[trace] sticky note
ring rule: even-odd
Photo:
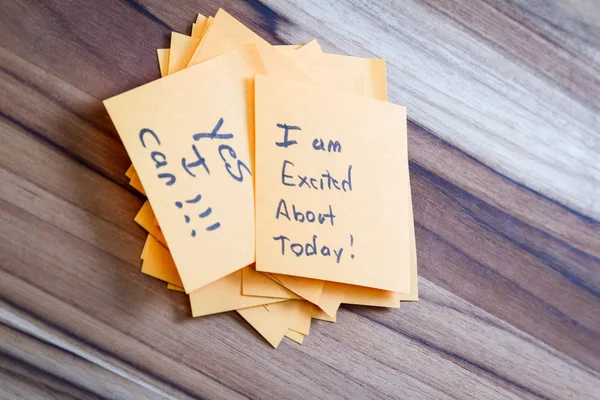
[[[392,308],[396,308],[400,307],[400,300],[401,296],[399,292],[388,291],[370,288],[359,288],[361,289],[350,290],[346,291],[342,303],[350,304],[385,307]]]
[[[303,46],[301,45],[275,45],[274,47],[278,48],[277,49],[282,51],[284,55],[287,51],[294,51],[299,49]]]
[[[300,67],[305,64],[338,70],[338,71],[361,76],[363,83],[363,89],[364,95],[378,100],[387,101],[387,92],[386,65],[384,60],[380,59],[375,59],[355,57],[333,54],[321,53],[314,51],[303,53],[301,48],[298,52],[287,52],[286,56],[298,63]]]
[[[408,193],[408,197],[410,214],[409,232],[410,242],[409,254],[410,264],[410,272],[411,288],[408,293],[399,293],[400,300],[405,301],[418,301],[418,280],[417,261],[416,242],[414,226],[414,220],[412,204],[412,199],[410,186],[409,184],[407,189]]]
[[[131,186],[139,192],[144,195],[146,195],[146,193],[141,181],[140,181],[139,177],[136,172],[132,172],[131,174],[132,176],[130,180],[129,185]]]
[[[315,83],[312,79],[305,74],[295,63],[255,33],[222,9],[220,9],[213,20],[209,30],[202,39],[189,63],[190,66],[206,61],[245,45],[255,45],[260,55],[261,60],[268,75],[274,77],[285,79],[291,79],[308,83]]]
[[[266,276],[288,289],[302,298],[310,302],[315,303],[319,301],[323,289],[324,281],[306,278],[296,276],[292,276],[280,274],[266,273]]]
[[[192,37],[175,32],[172,31],[170,52],[168,68],[168,75],[172,74],[186,68],[193,54],[201,39],[198,37]]]
[[[242,271],[240,270],[203,287],[189,294],[192,311],[192,315],[196,317],[243,308],[277,302],[286,300],[273,298],[253,296],[243,296],[241,290],[241,277]],[[182,286],[173,260],[167,249],[151,236],[148,237],[142,268],[142,272],[171,284],[170,290],[179,290]]]
[[[300,297],[264,274],[255,270],[253,266],[243,269],[242,278],[242,291],[244,295],[251,296],[261,296],[291,299],[299,299]]]
[[[362,78],[357,74],[351,74],[343,70],[321,67],[317,65],[307,64],[303,64],[303,71],[311,78],[318,83],[334,90],[347,91],[355,94],[364,95]],[[334,299],[330,296],[324,296],[325,301],[332,301],[323,306],[334,316],[340,302],[344,299],[340,297]],[[313,41],[301,48],[303,53],[312,56],[321,52],[320,47],[316,41]],[[371,301],[377,299],[370,295],[366,296],[361,292],[361,288],[353,288],[349,290],[358,290],[357,296],[351,297],[352,301],[357,302],[364,298],[369,298]],[[385,82],[385,68],[374,68],[374,73],[383,73],[383,82]],[[371,68],[365,79],[370,79]],[[386,304],[388,304],[387,296],[382,297]],[[365,68],[359,68],[354,71],[365,71]],[[296,290],[304,291],[296,285]],[[310,57],[305,60],[311,61]],[[366,61],[371,62],[371,60]]]
[[[313,40],[305,45],[278,45],[274,46],[281,54],[289,56],[291,52],[297,53],[292,56],[294,63],[299,63],[303,55],[306,59],[306,61],[310,61],[312,57],[316,54],[323,53],[319,44],[316,40]],[[302,50],[299,53],[298,50]]]
[[[336,315],[331,316],[326,313],[322,310],[319,310],[313,314],[312,318],[329,322],[335,322],[336,320]]]
[[[290,329],[289,328],[285,335],[285,337],[287,337],[299,344],[302,344],[304,339],[305,335]]]
[[[322,310],[328,315],[332,317],[336,315],[337,311],[344,300],[347,292],[349,288],[349,285],[332,282],[324,282],[324,286],[320,297],[317,303],[318,307]]]
[[[191,36],[197,38],[201,38],[203,34],[206,27],[207,21],[208,23],[208,18],[201,14],[198,14],[196,21],[192,26],[192,32]]]
[[[147,250],[149,241],[152,240],[148,237],[147,237],[141,252],[140,257],[141,260],[144,260]]]
[[[125,176],[130,179],[131,179],[132,174],[135,173],[135,170],[132,164],[127,170],[125,173]]]
[[[246,46],[237,50],[103,101],[132,161],[168,244],[187,294],[254,262],[254,198],[252,172],[253,159],[254,121],[253,93],[250,80],[258,73],[265,73],[255,48]]]
[[[145,247],[144,258],[142,266],[142,273],[146,274],[179,287],[183,286],[180,278],[170,253],[167,248],[162,245],[153,237],[150,234],[147,239],[147,243]]]
[[[288,326],[299,310],[301,304],[301,300],[287,300],[285,301],[269,305],[268,309],[262,306],[246,308],[237,310],[240,315],[269,342],[276,349],[288,330]]]
[[[391,307],[399,307],[401,301],[418,299],[416,245],[406,155],[406,116],[404,108],[387,104],[386,61],[323,53],[316,39],[304,45],[272,46],[223,10],[213,18],[198,14],[189,36],[173,32],[171,48],[156,50],[163,82],[146,85],[104,102],[134,163],[126,172],[130,185],[149,197],[134,219],[149,233],[141,254],[143,272],[166,282],[167,290],[188,291],[193,317],[235,310],[276,348],[284,336],[301,345],[310,331],[312,319],[334,322],[341,303]],[[247,204],[255,200],[256,222]]]
[[[208,18],[202,14],[198,13],[197,16],[196,20],[196,24],[203,24],[207,22]]]
[[[313,304],[306,301],[302,301],[300,305],[297,313],[291,321],[288,328],[300,333],[304,335],[308,335],[310,331],[311,321],[313,315],[318,315],[317,307]]]
[[[197,52],[201,49],[206,39],[208,32],[210,32],[212,25],[214,21],[214,17],[210,16],[207,21],[201,34],[201,40],[197,47],[188,64],[188,67],[197,63],[194,62],[194,58],[196,53]],[[227,52],[224,52],[220,54],[223,54]]]
[[[190,61],[190,65],[194,65],[236,49],[243,45],[254,44],[258,43],[269,44],[222,9],[219,9],[214,18],[209,29],[205,34],[205,38],[202,44],[197,48]]]
[[[399,292],[410,292],[409,238],[410,208],[405,188],[409,185],[405,107],[337,92],[313,86],[258,76],[255,81],[256,163],[256,270],[357,285]]]
[[[157,55],[159,64],[159,68],[161,76],[163,77],[167,75],[168,73],[170,54],[170,49],[157,49]]]
[[[303,49],[301,54],[305,54],[308,57],[312,56],[313,52],[320,53],[322,52],[320,46],[316,40],[312,40],[312,41],[304,45],[275,45],[274,47],[278,49],[281,53],[285,55],[290,52],[294,52]]]
[[[136,216],[134,220],[137,223],[164,246],[167,246],[167,244],[163,234],[159,226],[154,223],[154,214],[148,201],[145,201],[140,210]]]
[[[182,288],[178,286],[174,285],[170,283],[167,284],[167,289],[170,290],[182,292],[184,292],[186,291]]]
[[[295,57],[317,56],[322,53],[323,53],[320,45],[317,40],[311,40],[311,41],[297,50],[301,51],[293,56]]]
[[[350,92],[359,95],[363,95],[363,82],[360,76],[356,74],[351,74],[342,70],[322,67],[316,65],[304,64],[304,72],[318,83],[331,89]],[[330,291],[320,299],[321,304],[331,315],[335,315],[335,313],[340,304],[344,299],[339,293],[335,294]],[[360,287],[353,287],[349,288],[343,287],[344,293],[346,289],[358,291],[357,296],[350,297],[355,305],[361,299],[368,298],[372,304],[378,298],[371,295],[365,295]],[[322,52],[316,40],[300,48],[302,53],[313,56]],[[305,290],[301,287],[302,281],[294,281],[294,288],[301,293],[305,293]],[[384,74],[383,80],[385,81],[385,69],[376,69],[375,71]],[[380,296],[385,303],[388,304],[387,296]],[[260,293],[260,288],[256,289],[255,294]],[[342,288],[339,284],[336,288]],[[285,286],[285,281],[281,283]],[[305,60],[309,61],[310,57]]]
[[[354,74],[334,69],[307,64],[299,65],[301,71],[316,84],[335,90],[342,92],[345,92],[357,95],[364,95],[364,87],[362,78],[358,74]]]
[[[192,315],[196,317],[261,305],[286,301],[290,301],[285,299],[253,296],[244,296],[242,293],[242,271],[238,270],[210,284],[189,293],[190,302],[192,310]]]

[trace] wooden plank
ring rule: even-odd
[[[488,167],[483,163],[467,155],[459,149],[436,137],[434,133],[412,123],[409,127],[409,152],[411,161],[487,203],[537,229],[569,245],[598,259],[600,255],[599,239],[600,235],[600,224],[584,216],[574,213],[549,199],[518,184]],[[590,270],[581,265],[583,270]]]
[[[600,64],[591,62],[588,58],[580,56],[584,49],[570,48],[560,38],[544,29],[540,29],[537,25],[542,22],[541,18],[537,18],[537,24],[526,16],[534,17],[529,13],[517,12],[502,1],[480,2],[479,7],[469,7],[468,3],[445,1],[425,1],[431,6],[447,15],[461,24],[467,29],[479,35],[504,51],[509,58],[518,60],[534,71],[544,75],[572,97],[580,101],[582,105],[600,110],[600,93],[597,89],[600,85]],[[562,19],[577,7],[567,7],[563,10],[557,10],[561,5],[557,3],[547,7],[531,7],[532,2],[514,2],[513,6],[523,11],[527,7],[530,11],[556,9],[550,12],[560,14]],[[571,21],[580,32],[586,33],[586,20],[595,14],[600,19],[600,8],[588,7],[591,15],[587,16],[583,12]],[[577,4],[583,6],[583,2]]]
[[[26,204],[29,211],[63,229],[68,229],[82,239],[97,246],[102,246],[109,253],[131,262],[137,261],[145,235],[144,231],[132,221],[142,204],[134,195],[74,161],[60,151],[56,151],[12,124],[0,120],[0,125],[5,143],[0,149],[0,162],[3,184],[0,188],[0,197],[15,204]],[[103,236],[98,236],[98,230],[102,228]]]
[[[0,18],[3,35],[12,39],[3,43],[3,47],[17,56],[42,69],[47,74],[55,76],[101,100],[157,78],[159,73],[156,58],[156,48],[168,47],[170,28],[151,18],[133,3],[104,0],[84,3],[72,0],[54,1],[40,3],[22,2],[9,2],[3,5],[3,12]],[[153,43],[152,46],[140,46],[140,43]]]
[[[17,363],[23,365],[34,365],[51,376],[58,377],[89,393],[102,398],[116,397],[121,398],[130,398],[138,396],[151,399],[174,398],[163,392],[154,392],[148,388],[130,381],[111,372],[108,368],[89,362],[74,354],[62,350],[7,326],[1,326],[0,335],[3,339],[0,345],[2,350]]]
[[[600,43],[597,39],[600,35],[600,28],[598,24],[600,17],[600,8],[595,1],[574,1],[568,2],[552,1],[548,2],[521,0],[496,0],[488,2],[511,17],[522,22],[526,26],[537,32],[541,36],[545,37],[557,45],[569,51],[573,56],[591,64],[595,63],[596,72],[600,63]]]
[[[0,61],[4,67],[0,74],[0,82],[6,93],[0,101],[0,106],[3,111],[4,117],[45,141],[61,151],[70,155],[85,166],[125,187],[128,181],[123,173],[129,167],[129,160],[99,100],[53,76],[9,52],[0,48]]]
[[[0,394],[3,398],[20,399],[45,399],[49,398],[56,399],[68,399],[72,400],[77,399],[87,400],[96,399],[96,396],[73,385],[60,377],[52,376],[33,365],[28,365],[23,363],[16,359],[0,353],[0,374],[3,385],[0,388]]]
[[[412,170],[413,197],[417,200],[414,204],[415,220],[420,224],[417,228],[417,247],[420,263],[420,274],[552,345],[597,368],[596,360],[598,356],[595,344],[600,326],[598,298],[595,286],[587,287],[588,283],[597,282],[597,278],[588,281],[586,273],[577,278],[577,271],[587,265],[590,274],[599,268],[598,260],[572,250],[568,246],[538,232],[533,228],[470,196],[416,166]]]

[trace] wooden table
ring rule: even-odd
[[[328,2],[322,0],[247,2],[132,0],[128,1],[0,1],[1,62],[0,177],[1,350],[1,398],[259,398],[263,399],[320,398],[500,398],[581,399],[600,398],[600,5],[597,1],[460,0]],[[396,310],[343,306],[335,324],[316,321],[303,346],[286,341],[275,351],[234,312],[192,320],[186,295],[166,290],[164,284],[141,274],[139,255],[146,234],[132,220],[144,199],[127,185],[124,173],[130,161],[100,101],[158,77],[155,48],[167,46],[170,31],[188,32],[195,13],[214,14],[220,5],[274,44],[304,43],[316,37],[326,51],[388,59],[390,101],[408,106],[410,172],[416,224],[421,300]]]

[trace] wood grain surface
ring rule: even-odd
[[[543,0],[270,1],[160,1],[0,0],[0,138],[0,318],[0,398],[220,398],[293,399],[325,398],[600,399],[600,2],[593,0]],[[387,59],[390,101],[408,106],[409,152],[420,280],[420,301],[394,310],[342,306],[335,324],[317,321],[301,347],[287,340],[275,351],[234,312],[192,320],[186,296],[139,272],[144,233],[132,220],[144,199],[128,186],[124,173],[130,161],[100,101],[158,77],[155,48],[167,46],[171,30],[187,33],[197,12],[212,16],[221,6],[273,44],[302,43],[317,38],[325,51]]]

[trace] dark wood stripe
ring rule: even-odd
[[[39,398],[66,399],[96,399],[99,397],[82,388],[77,387],[67,380],[49,373],[38,368],[34,365],[26,363],[21,360],[12,357],[6,354],[0,353],[0,374],[4,385],[0,391],[7,395],[23,396],[23,398]]]
[[[135,10],[137,12],[146,17],[150,20],[165,28],[170,31],[175,31],[172,27],[152,13],[142,4],[135,0],[125,0],[125,3]]]
[[[19,359],[3,352],[0,352],[0,358],[15,370],[20,370],[26,374],[18,374],[23,378],[29,380],[28,385],[39,385],[39,381],[44,382],[43,391],[51,390],[54,391],[53,396],[64,396],[68,398],[86,398],[107,399],[106,397],[101,396],[97,393],[94,393],[85,388],[75,384],[70,381],[45,370],[38,368],[34,365],[22,359]],[[25,334],[13,330],[12,334],[21,335],[25,338],[34,341],[39,342],[37,339]],[[0,329],[10,330],[10,327],[0,323]],[[32,381],[23,375],[36,376],[36,380]],[[68,392],[75,392],[78,397],[73,397]],[[3,370],[5,371],[16,375],[16,371]]]

